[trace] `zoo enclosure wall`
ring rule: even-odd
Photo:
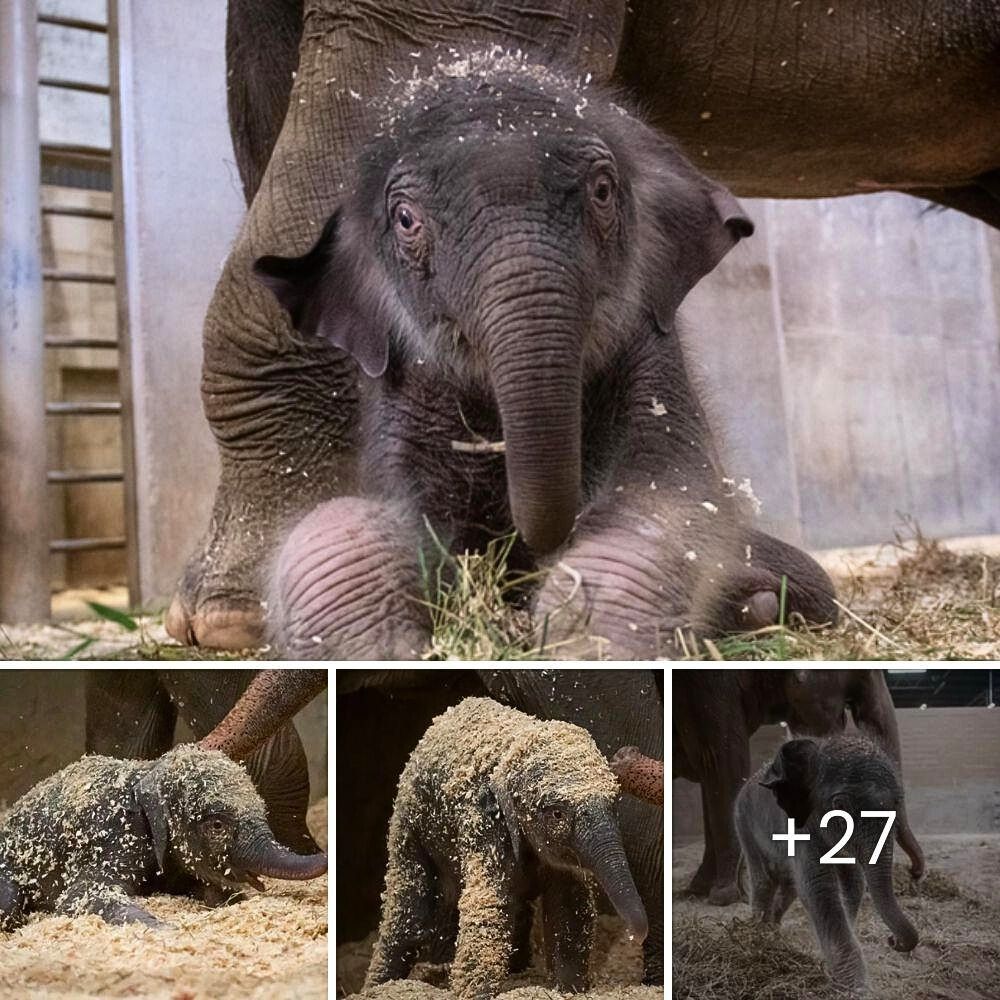
[[[40,780],[80,758],[85,750],[85,670],[3,669],[0,673],[0,802],[12,803]],[[309,766],[311,802],[327,795],[328,765],[327,740],[327,699],[324,691],[295,717],[295,725],[303,742]],[[178,742],[193,740],[193,735],[179,720],[175,737]]]
[[[944,834],[1000,834],[1000,708],[957,708],[897,709],[908,817],[917,836]],[[679,778],[673,781],[673,836],[676,844],[703,838],[700,786]],[[772,756],[788,735],[780,724],[761,727],[750,740],[752,773]]]

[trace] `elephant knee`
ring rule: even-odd
[[[402,512],[384,503],[360,498],[337,498],[316,508],[292,529],[280,549],[271,570],[268,597],[269,638],[280,655],[300,659],[401,659],[418,657],[430,634],[429,614],[421,599],[416,533],[407,532]]]

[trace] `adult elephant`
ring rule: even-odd
[[[217,286],[206,317],[202,390],[206,414],[221,451],[221,478],[209,527],[186,568],[165,623],[175,639],[221,648],[241,648],[261,641],[260,574],[280,534],[309,509],[330,498],[352,493],[356,487],[357,369],[349,356],[319,341],[294,335],[287,315],[251,275],[252,261],[264,255],[299,256],[310,247],[344,191],[354,184],[354,164],[378,114],[373,105],[391,79],[426,71],[452,49],[495,46],[523,50],[542,64],[561,63],[599,80],[612,80],[637,94],[654,123],[677,137],[697,164],[740,194],[755,196],[821,196],[891,188],[919,193],[1000,226],[1000,60],[1000,0],[976,0],[960,6],[940,0],[912,4],[897,0],[722,1],[708,5],[698,0],[539,0],[529,3],[494,0],[357,0],[230,0],[227,37],[230,126],[249,211]]]
[[[322,673],[325,684],[326,671],[264,671],[265,677],[254,687],[255,670],[89,670],[86,681],[86,752],[131,759],[154,759],[172,748],[177,720],[181,719],[199,740],[211,733],[250,689],[284,706],[285,714],[259,738],[252,726],[243,728],[244,739],[232,747],[218,746],[235,759],[243,759],[251,778],[265,802],[272,831],[281,843],[304,854],[319,850],[307,829],[305,816],[309,803],[309,781],[306,754],[291,717],[322,688],[314,685],[315,674]],[[239,709],[233,712],[229,724],[236,724],[241,718]]]
[[[717,905],[728,905],[740,898],[735,878],[739,855],[733,812],[737,794],[751,773],[749,738],[763,724],[785,722],[793,736],[828,736],[844,731],[849,710],[857,728],[883,748],[901,772],[901,752],[894,708],[882,670],[678,670],[673,673],[673,775],[701,784],[704,842],[703,859],[687,890]],[[913,878],[923,876],[924,855],[909,826],[904,807],[899,809],[894,828],[897,840],[910,859]]]
[[[486,695],[538,718],[573,722],[589,730],[602,754],[610,759],[622,745],[636,746],[647,756],[663,759],[663,670],[350,670],[338,671],[337,783],[338,793],[338,931],[346,941],[362,938],[377,925],[387,858],[384,844],[397,782],[407,758],[434,716],[470,695]],[[644,945],[645,977],[648,982],[663,982],[663,820],[661,808],[627,795],[620,804],[620,824],[628,863],[649,918],[650,930]],[[232,753],[242,751],[283,723],[296,701],[263,695],[271,675],[298,674],[303,685],[320,683],[318,671],[264,671],[235,709],[242,721],[229,718],[202,743]]]

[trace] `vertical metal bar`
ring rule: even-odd
[[[39,621],[48,619],[50,613],[46,455],[42,269],[41,265],[40,166],[38,122],[37,3],[33,0],[0,0],[0,621]]]
[[[128,116],[131,112],[131,64],[122,49],[133,44],[131,15],[129,0],[108,0],[109,73],[112,135],[111,149],[114,245],[116,285],[117,329],[119,349],[119,380],[122,409],[121,425],[124,478],[123,486],[126,545],[125,554],[130,607],[136,608],[142,605],[137,471],[135,401],[133,371],[135,347],[130,326],[129,291],[134,282],[134,273],[126,249],[126,227],[132,225],[133,216],[128,218],[126,206],[138,198],[133,170],[127,157],[132,145]]]

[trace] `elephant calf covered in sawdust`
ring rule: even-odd
[[[192,896],[213,907],[234,899],[248,885],[263,890],[260,876],[297,880],[316,878],[327,871],[326,854],[300,856],[275,843],[266,819],[264,804],[245,769],[219,752],[183,743],[155,761],[122,760],[103,756],[87,756],[37,784],[17,801],[0,826],[0,932],[21,927],[30,911],[52,912],[68,916],[95,914],[111,924],[138,923],[153,927],[166,926],[134,901],[136,897],[161,892]]]
[[[540,897],[546,947],[554,979],[562,991],[584,990],[595,919],[594,885],[603,889],[633,937],[644,940],[648,927],[647,916],[628,867],[616,816],[618,783],[587,731],[566,722],[544,722],[485,698],[469,698],[436,718],[412,753],[401,776],[389,832],[389,859],[381,924],[366,981],[366,988],[406,976],[421,956],[444,962],[454,954],[450,987],[463,1000],[485,1000],[496,995],[507,974],[525,969],[530,961],[531,899]]]

